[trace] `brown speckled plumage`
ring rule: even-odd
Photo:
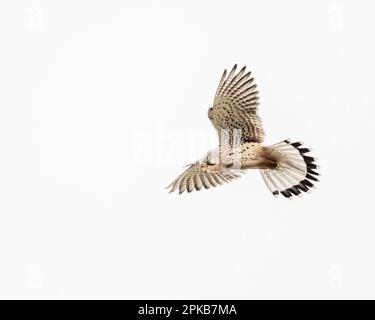
[[[250,71],[246,73],[246,66],[237,72],[236,64],[227,75],[226,69],[221,78],[215,97],[213,105],[208,111],[208,116],[217,132],[219,139],[219,147],[209,152],[199,161],[190,165],[187,169],[168,186],[171,192],[178,190],[180,194],[186,191],[191,192],[195,190],[208,189],[239,178],[248,169],[259,169],[263,179],[271,192],[276,196],[280,194],[289,199],[308,191],[319,180],[315,177],[320,175],[314,170],[318,168],[315,162],[315,158],[306,155],[310,150],[306,148],[300,148],[302,143],[286,140],[271,146],[263,146],[264,133],[261,119],[258,114],[259,97],[256,85]]]

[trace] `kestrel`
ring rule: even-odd
[[[318,167],[316,163],[316,159],[308,155],[311,150],[302,146],[302,142],[292,142],[288,139],[269,146],[263,146],[264,134],[261,119],[257,113],[259,102],[257,87],[250,72],[244,66],[238,73],[236,64],[229,73],[224,69],[214,100],[213,106],[208,109],[208,116],[217,132],[219,139],[219,147],[208,152],[201,160],[189,165],[187,169],[168,186],[171,192],[178,190],[180,194],[186,191],[191,192],[195,190],[208,189],[239,178],[247,169],[259,169],[265,183],[274,196],[282,195],[287,198],[291,199],[295,196],[301,196],[303,192],[308,192],[318,180],[319,173],[315,171]]]

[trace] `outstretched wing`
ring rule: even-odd
[[[235,65],[227,77],[227,71],[225,70],[220,81],[215,97],[213,107],[209,109],[208,115],[218,133],[220,142],[222,144],[223,129],[230,137],[230,144],[233,144],[233,134],[241,134],[241,143],[246,142],[263,142],[264,133],[261,120],[257,113],[257,109],[259,104],[257,86],[254,82],[254,78],[250,77],[251,72],[246,72],[246,67],[244,67],[236,74],[237,65]]]
[[[217,165],[210,166],[206,164],[202,164],[198,162],[192,164],[166,188],[171,188],[169,192],[173,192],[178,189],[180,194],[186,191],[190,193],[194,190],[200,191],[203,188],[208,189],[211,187],[215,187],[224,183],[229,182],[235,179],[240,178],[243,171],[237,169],[233,169],[221,168]]]

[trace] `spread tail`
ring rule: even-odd
[[[320,181],[315,177],[321,175],[315,171],[318,167],[316,164],[316,159],[310,156],[306,155],[310,150],[310,149],[302,147],[302,142],[297,142],[291,143],[289,139],[267,147],[280,154],[280,158],[276,169],[260,169],[261,175],[270,191],[276,196],[280,194],[287,198],[291,199],[295,196],[301,196],[303,192],[309,192],[309,189],[314,187],[314,183]]]

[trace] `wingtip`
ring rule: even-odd
[[[241,69],[240,72],[245,72],[245,71],[247,67],[245,64]]]

